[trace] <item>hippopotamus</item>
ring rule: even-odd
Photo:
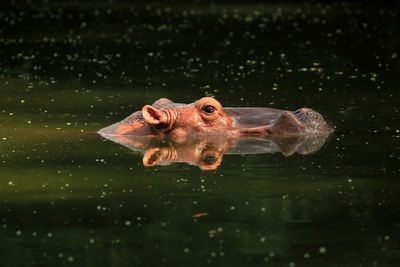
[[[151,105],[145,105],[141,111],[137,111],[121,121],[104,128],[97,132],[104,136],[125,136],[158,137],[167,138],[178,143],[183,142],[188,139],[215,136],[221,136],[235,138],[249,136],[272,137],[284,138],[288,137],[312,135],[325,135],[333,130],[319,113],[309,108],[301,108],[295,111],[291,111],[271,108],[255,107],[237,107],[239,108],[227,107],[223,108],[221,104],[216,99],[209,97],[204,97],[199,100],[189,104],[176,103],[166,98],[162,98],[156,101]]]

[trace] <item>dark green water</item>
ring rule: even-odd
[[[400,184],[399,55],[400,39],[398,1],[386,6],[377,3],[364,5],[338,2],[330,5],[314,3],[294,4],[287,1],[281,4],[209,4],[201,3],[143,4],[120,1],[84,2],[20,1],[3,5],[0,15],[0,266],[190,266],[398,266],[400,262]],[[217,170],[203,171],[196,166],[182,163],[165,166],[143,167],[142,155],[94,134],[97,130],[121,119],[162,97],[167,97],[177,102],[189,103],[204,96],[214,96],[225,106],[263,106],[294,110],[306,106],[319,111],[337,130],[315,154],[285,156],[280,153],[266,154],[226,155]]]

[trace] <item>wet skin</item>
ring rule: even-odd
[[[294,112],[283,110],[268,108],[222,108],[222,105],[215,99],[209,97],[205,97],[195,102],[188,104],[175,103],[168,99],[164,98],[158,100],[151,105],[147,105],[143,107],[142,111],[137,111],[123,120],[100,130],[99,133],[104,136],[133,136],[156,137],[166,137],[178,143],[183,142],[189,138],[212,136],[224,136],[233,138],[247,136],[290,137],[308,135],[325,135],[330,133],[332,129],[325,121],[320,114],[308,108],[303,108]]]

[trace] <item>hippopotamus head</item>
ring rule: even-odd
[[[99,131],[100,135],[127,136],[167,137],[179,141],[184,141],[190,136],[195,137],[217,135],[233,137],[244,136],[275,136],[284,137],[288,136],[324,134],[331,131],[331,129],[320,114],[308,108],[303,108],[294,112],[283,110],[268,108],[223,108],[221,104],[215,99],[210,97],[205,97],[193,103],[187,104],[175,103],[168,99],[164,98],[158,100],[151,105],[145,105],[142,110],[134,113],[121,121],[104,128]]]
[[[217,132],[228,131],[232,129],[232,120],[223,110],[221,104],[215,99],[209,97],[205,97],[193,103],[187,104],[175,103],[168,99],[164,98],[159,99],[151,105],[145,105],[142,110],[134,113],[125,119],[117,123],[102,129],[99,132],[104,135],[121,135],[144,136],[165,136],[177,139],[185,139],[188,135],[211,134],[216,134]]]

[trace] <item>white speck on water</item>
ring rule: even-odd
[[[322,247],[319,248],[319,252],[322,254],[326,253],[327,252],[327,248],[322,246]]]
[[[16,233],[17,236],[20,236],[22,234],[21,230],[17,230]]]
[[[74,257],[70,256],[68,258],[68,262],[73,262],[74,261]]]
[[[126,222],[125,220],[125,225],[128,226],[132,225],[131,224],[131,221],[127,220]]]

